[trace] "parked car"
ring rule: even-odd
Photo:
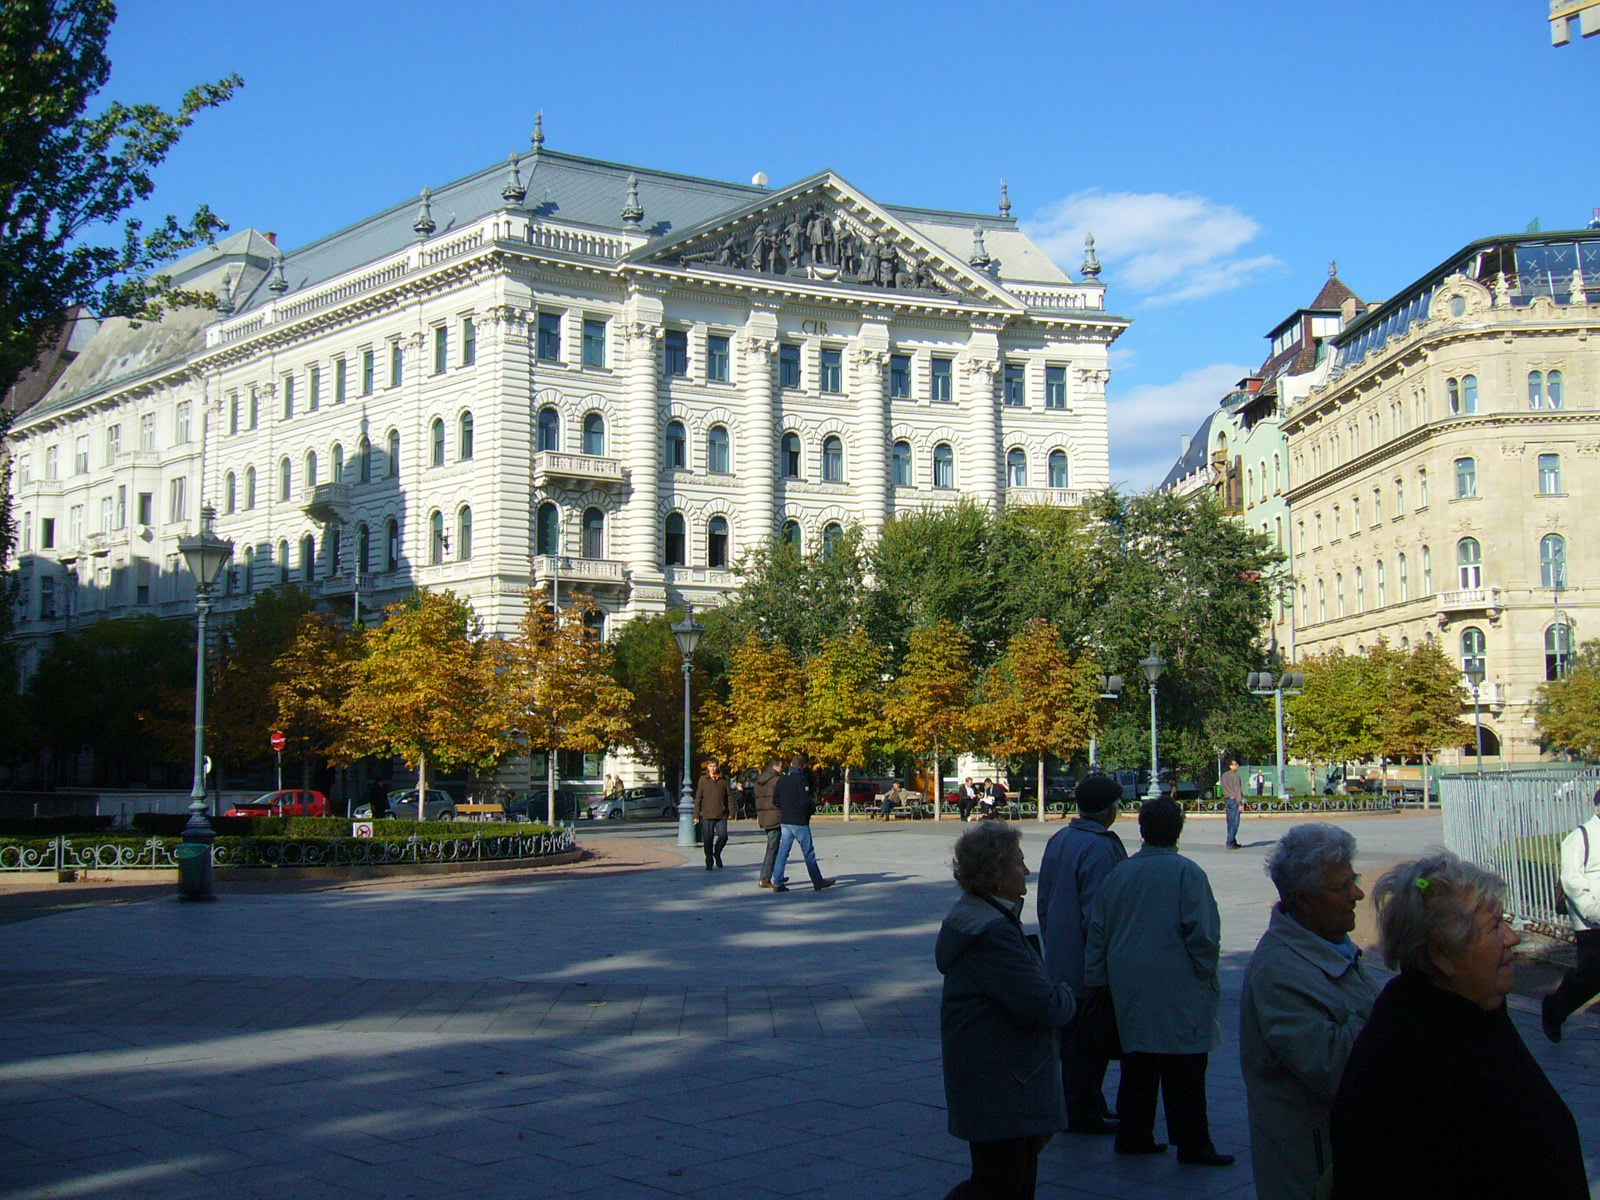
[[[891,780],[859,779],[850,780],[851,808],[869,808],[878,806],[880,796],[892,786]],[[819,805],[841,806],[843,802],[844,788],[842,781],[822,793],[818,800]]]
[[[390,791],[386,798],[387,812],[376,815],[380,818],[417,820],[417,790],[413,788]],[[435,821],[453,821],[456,816],[456,802],[452,796],[442,790],[430,788],[427,792],[424,820]],[[372,804],[364,804],[356,808],[353,816],[358,819],[372,819],[374,815]]]
[[[273,816],[277,817],[306,816],[322,817],[331,815],[327,799],[323,793],[313,790],[290,789],[269,792],[250,800],[239,802],[222,815],[229,817]]]
[[[626,819],[673,818],[677,816],[677,798],[664,786],[658,783],[625,789],[620,795],[595,800],[589,807],[589,817],[596,819],[622,820]]]
[[[549,820],[549,785],[536,785],[505,804],[505,815],[508,820],[542,822]],[[558,786],[555,791],[555,817],[557,821],[575,820],[587,811],[579,803],[573,793]]]

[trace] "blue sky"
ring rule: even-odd
[[[246,10],[184,0],[125,0],[110,44],[114,73],[105,97],[173,105],[186,86],[237,70],[247,85],[228,105],[204,116],[158,175],[157,210],[182,212],[205,200],[236,228],[273,229],[290,248],[527,147],[535,110],[543,108],[549,148],[734,181],[764,170],[776,187],[829,167],[884,202],[992,212],[1004,177],[1018,218],[1075,276],[1086,228],[1096,235],[1110,309],[1135,320],[1114,348],[1110,394],[1112,479],[1136,490],[1159,481],[1188,433],[1231,383],[1264,358],[1266,331],[1315,295],[1335,258],[1341,278],[1366,300],[1384,299],[1468,241],[1541,223],[1544,229],[1582,227],[1600,201],[1593,115],[1600,109],[1600,38],[1551,47],[1544,0],[1187,3],[890,2],[558,4],[479,0],[469,6],[282,0]]]

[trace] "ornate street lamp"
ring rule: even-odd
[[[1270,694],[1274,696],[1277,764],[1277,796],[1285,796],[1286,750],[1285,725],[1283,696],[1300,694],[1304,689],[1304,675],[1300,673],[1286,673],[1279,675],[1273,671],[1251,672],[1248,678],[1248,689],[1252,694],[1262,696]]]
[[[1121,675],[1098,675],[1099,699],[1111,701],[1119,701],[1125,684]],[[1091,772],[1098,769],[1097,736],[1091,735],[1089,749],[1089,764]]]
[[[216,835],[206,816],[205,751],[205,677],[207,621],[211,603],[211,588],[233,552],[233,543],[215,534],[211,526],[216,510],[208,504],[201,508],[199,533],[179,539],[178,547],[194,580],[197,615],[197,631],[193,768],[190,814],[179,851],[179,899],[213,900],[211,850]]]
[[[1160,796],[1157,727],[1157,685],[1167,663],[1158,655],[1152,643],[1150,655],[1139,663],[1147,677],[1150,702],[1151,778],[1146,797],[1152,799]]]
[[[1464,666],[1464,671],[1472,690],[1474,709],[1476,764],[1477,773],[1481,776],[1483,772],[1483,733],[1481,719],[1480,696],[1480,688],[1485,676],[1485,672],[1482,659],[1474,658],[1468,660]]]
[[[693,654],[706,628],[694,621],[692,604],[686,602],[684,619],[670,628],[681,652],[684,683],[683,735],[683,766],[681,790],[678,808],[679,823],[678,846],[694,846],[693,809],[693,794],[691,780],[691,679]]]

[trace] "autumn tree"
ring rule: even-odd
[[[786,645],[750,633],[731,653],[726,699],[710,692],[701,703],[697,725],[705,751],[736,770],[759,769],[774,759],[784,760],[801,748],[805,714],[805,679],[799,660]]]
[[[1565,677],[1542,684],[1536,695],[1534,712],[1542,741],[1547,748],[1566,751],[1591,761],[1600,758],[1600,641],[1589,641],[1581,645],[1575,658],[1568,658],[1568,672]]]
[[[405,600],[387,607],[385,622],[360,634],[360,652],[351,667],[351,687],[345,706],[346,726],[331,755],[341,763],[371,755],[398,756],[418,773],[419,818],[424,814],[429,765],[492,767],[513,749],[513,723],[500,670],[501,658],[467,603],[450,592],[421,590]]]
[[[588,620],[596,610],[593,604],[583,599],[556,612],[540,601],[531,599],[519,625],[518,636],[505,644],[507,701],[512,725],[526,735],[528,750],[545,752],[547,768],[549,823],[555,825],[556,762],[559,751],[595,752],[626,742],[630,733],[628,716],[633,696],[612,677],[610,653]]]
[[[1006,756],[1032,756],[1037,758],[1037,816],[1045,820],[1045,758],[1052,753],[1062,758],[1087,745],[1097,731],[1098,667],[1085,656],[1073,657],[1063,649],[1057,628],[1049,621],[1038,619],[1029,622],[1007,645],[1001,657],[984,674],[980,688],[982,700],[973,720],[990,752]]]
[[[273,682],[267,692],[273,708],[273,725],[285,734],[287,751],[301,759],[303,777],[312,758],[329,758],[344,736],[347,722],[345,704],[353,683],[353,666],[360,640],[346,626],[324,614],[309,612],[302,615],[294,639],[274,661],[272,669]]]
[[[1427,770],[1428,760],[1443,746],[1460,745],[1471,730],[1462,719],[1462,672],[1436,641],[1424,640],[1406,651],[1392,648],[1383,640],[1369,654],[1375,667],[1382,672],[1382,706],[1379,718],[1380,751],[1385,757],[1421,758],[1425,806],[1429,799],[1430,778]]]
[[[631,695],[627,721],[632,731],[631,744],[637,758],[659,769],[663,780],[676,785],[682,752],[683,710],[683,687],[682,656],[670,628],[682,615],[682,609],[662,614],[642,614],[627,622],[610,642],[612,672],[617,682]],[[709,629],[693,659],[691,683],[693,697],[702,704],[713,695],[714,680],[721,660],[712,643],[717,613],[696,614]]]
[[[888,665],[888,654],[860,628],[828,638],[806,665],[803,744],[815,762],[839,766],[843,771],[845,820],[850,817],[850,780],[852,767],[867,767],[888,748],[892,735],[885,716],[885,677]]]
[[[966,749],[971,735],[972,656],[970,638],[947,617],[913,630],[909,637],[909,648],[889,700],[887,717],[899,743],[916,755],[931,755],[935,819],[940,815],[942,804],[941,752],[954,754]]]
[[[208,242],[227,226],[203,205],[185,222],[171,215],[147,232],[140,221],[122,215],[154,193],[154,172],[200,113],[225,102],[243,82],[235,75],[190,89],[170,114],[156,105],[111,103],[92,117],[87,109],[111,75],[105,44],[117,12],[110,0],[8,0],[0,9],[0,396],[7,392],[60,330],[70,307],[83,304],[100,316],[158,317],[164,307],[215,301],[170,289],[168,279],[148,272],[190,248]]]
[[[1306,680],[1302,694],[1285,699],[1289,746],[1294,756],[1316,763],[1332,764],[1375,757],[1382,750],[1382,714],[1385,703],[1383,674],[1364,656],[1346,654],[1340,647],[1323,654],[1309,656],[1298,665]]]
[[[269,735],[279,722],[278,703],[272,692],[279,679],[278,662],[298,638],[302,620],[316,608],[310,595],[297,586],[266,589],[256,594],[250,605],[232,616],[207,688],[207,740],[219,761],[241,766],[267,757]]]

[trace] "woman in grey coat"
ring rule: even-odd
[[[1361,953],[1349,937],[1363,893],[1354,870],[1355,837],[1335,826],[1318,822],[1290,828],[1267,857],[1266,869],[1281,897],[1246,970],[1241,1000],[1240,1054],[1247,1096],[1257,1200],[1312,1200],[1319,1179],[1331,1165],[1329,1123],[1334,1097],[1351,1050],[1373,1007],[1377,991],[1362,966]]]
[[[1047,1139],[1065,1125],[1057,1032],[1074,1014],[1074,1000],[1069,985],[1049,982],[1038,950],[1026,939],[1019,917],[1028,874],[1017,830],[1006,823],[983,823],[964,832],[955,845],[954,875],[963,892],[941,927],[936,946],[936,963],[944,978],[941,1011],[941,1032],[949,1133],[970,1143],[972,1176],[950,1192],[946,1200],[1030,1200],[1034,1196],[1038,1153]]]

